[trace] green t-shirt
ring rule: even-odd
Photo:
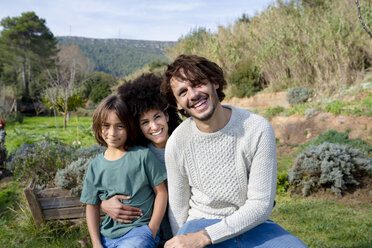
[[[140,208],[143,214],[140,219],[133,220],[133,222],[128,224],[120,223],[115,221],[106,215],[100,226],[100,234],[110,239],[121,237],[133,228],[148,224],[152,215],[155,196],[153,188],[166,180],[166,172],[164,167],[158,160],[152,152],[147,148],[137,146],[132,148],[122,157],[115,161],[109,161],[104,158],[103,153],[99,155],[91,161],[88,167],[80,200],[82,203],[94,205],[99,204],[103,200],[110,198],[111,196],[120,194],[130,196],[131,199],[122,201],[124,204],[135,207]]]

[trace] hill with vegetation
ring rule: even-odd
[[[56,37],[59,45],[77,45],[85,56],[94,64],[94,71],[100,71],[111,74],[115,76],[125,76],[142,67],[154,61],[169,61],[165,55],[165,48],[174,46],[176,42],[158,41],[132,40],[122,39],[98,39],[78,37],[70,37],[65,36],[61,37]]]
[[[244,14],[232,24],[226,27],[220,26],[217,32],[211,32],[204,28],[198,28],[178,40],[177,46],[167,49],[167,55],[171,60],[180,54],[195,54],[206,57],[220,65],[224,70],[230,86],[230,96],[242,97],[251,95],[264,89],[268,91],[279,91],[298,86],[315,89],[316,93],[331,94],[346,88],[362,79],[365,72],[371,69],[372,61],[372,40],[359,22],[358,11],[355,1],[341,0],[336,1],[328,0],[291,0],[287,1],[277,0],[262,12],[252,17]],[[359,1],[362,16],[366,25],[372,28],[372,1]]]

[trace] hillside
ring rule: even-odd
[[[56,37],[59,45],[77,45],[81,50],[83,54],[93,62],[95,71],[102,71],[117,76],[125,76],[154,61],[168,61],[164,49],[167,47],[173,47],[177,42],[157,41],[134,40],[120,39],[97,39],[78,37],[62,36],[60,37]]]

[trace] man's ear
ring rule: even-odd
[[[217,83],[215,83],[213,84],[215,89],[217,90],[219,88],[219,84]]]

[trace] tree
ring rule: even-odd
[[[83,88],[83,94],[85,98],[89,98],[94,104],[98,103],[103,99],[112,93],[112,87],[113,87],[119,83],[117,83],[117,79],[115,76],[102,72],[93,72],[89,77],[84,83]]]
[[[0,48],[2,51],[2,63],[12,66],[21,77],[24,90],[24,97],[29,99],[29,85],[34,73],[42,71],[40,68],[45,68],[51,65],[52,61],[52,56],[56,54],[57,50],[56,46],[57,42],[53,34],[46,25],[46,21],[40,18],[33,12],[27,12],[18,17],[7,17],[1,20],[0,24],[3,28],[0,39]]]
[[[47,70],[49,81],[49,87],[44,90],[44,97],[42,98],[45,105],[50,108],[63,114],[64,118],[64,123],[63,127],[66,128],[67,124],[67,119],[70,112],[77,110],[77,108],[84,106],[85,102],[84,98],[79,94],[78,89],[81,84],[90,70],[89,61],[81,52],[77,46],[62,46],[57,55],[55,67],[53,71]]]

